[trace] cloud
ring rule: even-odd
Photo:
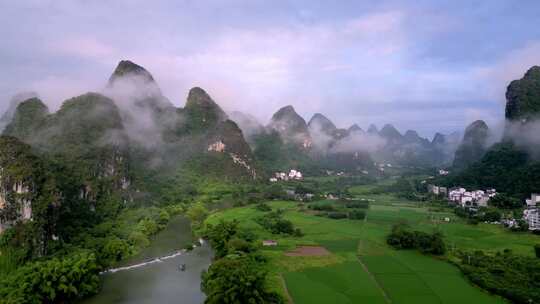
[[[71,78],[63,76],[53,75],[28,83],[27,90],[38,92],[39,95],[49,107],[51,111],[57,110],[65,100],[91,91],[95,91],[99,86],[99,82],[97,82],[93,79],[85,78]]]
[[[104,43],[93,37],[76,37],[57,41],[50,43],[48,47],[51,52],[58,54],[58,53],[67,55],[93,59],[110,58],[116,56],[119,54],[117,50],[111,46]]]
[[[478,4],[429,2],[415,3],[394,0],[376,4],[362,1],[343,2],[338,5],[321,1],[269,2],[261,1],[204,1],[155,1],[129,1],[102,2],[96,1],[24,1],[0,3],[0,61],[4,76],[0,76],[0,109],[5,108],[8,98],[21,90],[34,90],[57,107],[60,100],[92,90],[101,90],[117,62],[122,59],[130,59],[147,68],[158,82],[164,94],[176,105],[183,106],[189,87],[203,86],[223,108],[254,114],[263,123],[281,106],[291,103],[304,117],[318,111],[335,118],[338,125],[345,126],[355,123],[365,126],[372,122],[380,125],[390,122],[405,129],[416,129],[426,136],[438,131],[448,132],[463,128],[472,117],[495,121],[501,119],[505,88],[509,81],[520,77],[530,65],[540,63],[540,29],[536,25],[534,15],[540,5],[532,2],[510,10],[497,1]]]

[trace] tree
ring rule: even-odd
[[[489,209],[491,210],[486,211],[483,217],[483,220],[489,222],[497,222],[501,220],[501,214],[498,210],[494,209]]]
[[[219,259],[210,266],[207,272],[203,273],[202,278],[201,288],[207,296],[205,304],[226,304],[230,303],[239,304],[243,304],[284,303],[283,299],[277,295],[266,291],[265,282],[267,272],[261,264],[250,256],[232,256]]]
[[[99,289],[100,280],[98,275],[99,269],[94,254],[84,252],[74,254],[62,259],[55,258],[42,262],[35,262],[19,268],[15,273],[5,277],[0,278],[0,298],[2,303],[66,303],[95,294]]]
[[[239,222],[235,220],[233,221],[225,221],[221,220],[216,226],[208,224],[203,234],[205,238],[209,240],[217,258],[225,256],[228,252],[227,246],[229,241],[238,233],[238,226]]]
[[[365,211],[361,210],[352,210],[348,215],[349,219],[361,220],[365,219],[366,214]]]
[[[116,237],[111,237],[113,238],[108,239],[100,253],[100,257],[105,263],[110,264],[119,261],[123,258],[129,255],[130,251],[129,245],[127,242]]]
[[[397,224],[393,226],[392,231],[387,237],[387,244],[397,249],[418,249],[424,254],[443,255],[446,251],[446,247],[441,233],[437,232],[430,234],[420,231],[410,231],[407,224]]]
[[[187,210],[186,214],[191,221],[192,226],[196,228],[200,227],[204,220],[208,215],[209,212],[202,202],[198,202],[193,205]]]
[[[522,203],[518,200],[503,193],[499,193],[489,200],[489,204],[496,207],[503,209],[514,209],[522,207]]]

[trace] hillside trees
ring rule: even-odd
[[[0,277],[0,302],[5,303],[62,303],[71,302],[77,299],[81,299],[90,295],[97,293],[100,283],[98,275],[99,269],[94,255],[87,252],[79,252],[61,259],[55,258],[41,262],[34,262],[19,268],[11,276]]]

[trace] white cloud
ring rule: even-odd
[[[79,37],[75,38],[68,38],[50,43],[48,47],[49,51],[64,55],[95,59],[108,58],[115,56],[119,53],[117,50],[111,46],[104,43],[93,37]]]

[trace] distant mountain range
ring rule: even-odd
[[[367,132],[355,124],[347,128],[338,128],[335,123],[321,113],[317,113],[307,122],[295,111],[294,107],[289,105],[278,110],[266,127],[251,116],[236,111],[233,117],[254,149],[258,148],[253,138],[274,132],[278,134],[285,145],[291,145],[300,153],[307,155],[320,164],[337,155],[342,159],[363,159],[355,165],[353,161],[343,163],[340,169],[345,170],[370,169],[369,163],[374,161],[415,166],[443,166],[451,164],[456,150],[461,138],[459,133],[444,135],[438,132],[432,141],[421,137],[413,130],[409,130],[402,135],[394,126],[387,124],[379,131],[376,126],[370,125]]]

